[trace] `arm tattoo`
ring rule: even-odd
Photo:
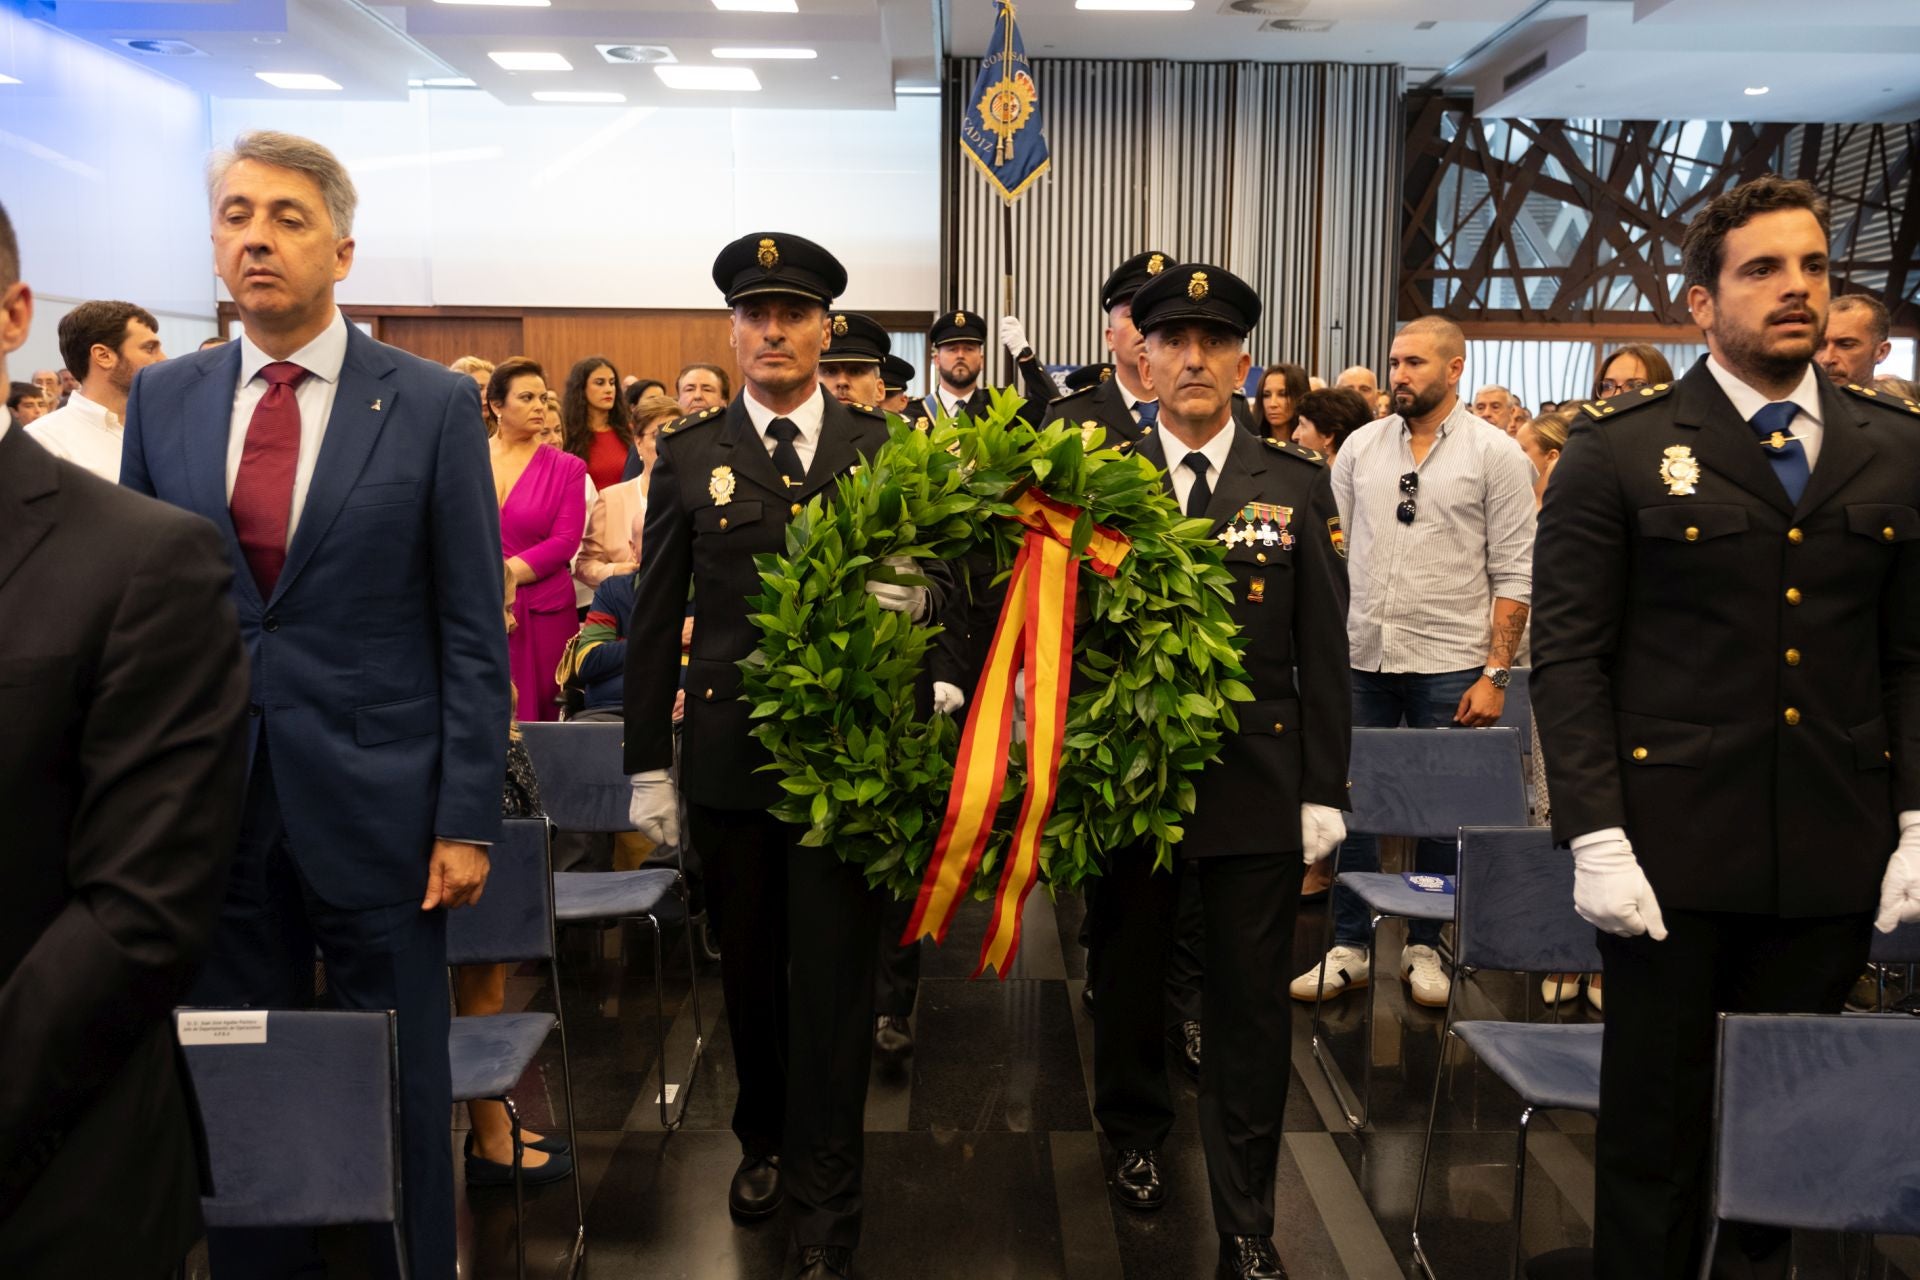
[[[1527,623],[1530,611],[1529,606],[1508,601],[1503,603],[1509,606],[1502,617],[1497,609],[1488,665],[1496,667],[1509,667],[1516,652]]]

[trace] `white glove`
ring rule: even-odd
[[[1016,317],[1009,315],[1002,317],[999,328],[1001,343],[1016,359],[1031,346],[1021,321]]]
[[[1890,933],[1903,924],[1920,923],[1920,811],[1903,811],[1900,815],[1901,834],[1896,848],[1891,855],[1883,878],[1879,908],[1875,926],[1881,933]]]
[[[927,588],[891,584],[870,580],[865,583],[866,592],[874,596],[883,609],[905,613],[915,622],[921,622],[927,614],[928,594]],[[884,566],[900,574],[913,574],[917,572],[911,557],[891,556],[881,560]]]
[[[1616,827],[1583,835],[1570,842],[1575,863],[1575,908],[1580,917],[1602,930],[1625,938],[1645,934],[1660,942],[1668,936],[1659,904],[1623,830]]]
[[[1341,844],[1347,834],[1342,814],[1337,808],[1313,803],[1303,803],[1301,807],[1301,821],[1304,864],[1310,867],[1327,857]]]
[[[666,769],[659,769],[632,775],[629,820],[637,831],[660,846],[678,846],[680,838],[677,791]]]
[[[936,681],[933,685],[933,709],[936,714],[952,716],[965,705],[966,697],[959,687],[945,681]]]

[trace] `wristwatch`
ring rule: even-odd
[[[1510,668],[1489,666],[1483,669],[1482,675],[1495,689],[1504,690],[1509,686],[1511,676]]]

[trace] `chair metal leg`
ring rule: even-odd
[[[1716,1215],[1711,1218],[1699,1273],[1698,1280],[1711,1280],[1714,1257],[1721,1226],[1720,1218]]]
[[[570,1057],[562,999],[557,947],[549,963],[555,1004],[555,1014],[560,1046],[564,1096],[567,1114],[568,1140],[574,1163],[572,1177],[576,1211],[576,1232],[566,1275],[571,1280],[578,1270],[584,1251],[584,1207],[581,1181],[582,1159],[576,1132],[576,1104],[571,1080]]]
[[[1449,1002],[1443,1018],[1440,1059],[1436,1069],[1422,1154],[1417,1178],[1411,1228],[1414,1259],[1427,1280],[1437,1280],[1419,1233],[1425,1186],[1431,1157],[1434,1131],[1448,1045],[1453,1035],[1452,1026],[1454,1001],[1460,984],[1456,982],[1449,994]]]
[[[696,1069],[703,1052],[704,1037],[699,1015],[697,993],[697,975],[690,970],[690,1000],[694,1017],[695,1043],[689,1059],[684,1083],[680,1086],[677,1110],[670,1112],[668,1099],[669,1079],[667,1064],[666,1022],[664,1010],[663,925],[655,915],[636,918],[636,922],[647,925],[651,933],[654,967],[654,982],[656,1002],[656,1049],[659,1065],[660,1091],[657,1099],[663,1130],[674,1133],[683,1123],[690,1103],[690,1095]],[[686,928],[690,965],[693,957],[691,916],[688,912]]]
[[[1326,954],[1335,943],[1336,922],[1332,909],[1333,894],[1338,890],[1338,859],[1341,851],[1336,848],[1333,886],[1329,891],[1329,907],[1327,927],[1317,981],[1310,1036],[1310,1051],[1322,1075],[1351,1128],[1357,1130],[1365,1126],[1366,1118],[1357,1105],[1348,1103],[1353,1091],[1346,1084],[1344,1075],[1332,1060],[1332,1048],[1327,1040],[1323,1013],[1327,971]],[[1371,998],[1372,977],[1370,975],[1367,999]],[[1371,974],[1372,956],[1370,942],[1369,962]]]
[[[513,1164],[515,1203],[515,1237],[518,1280],[526,1280],[523,1166],[524,1147],[521,1135],[521,1124],[517,1109],[509,1095],[497,1099],[502,1102],[508,1112],[513,1150]]]
[[[1513,1196],[1513,1219],[1514,1229],[1510,1276],[1510,1280],[1520,1280],[1523,1249],[1523,1233],[1524,1191],[1529,1127],[1535,1108],[1528,1106],[1523,1108],[1519,1118]]]

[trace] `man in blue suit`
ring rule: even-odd
[[[415,1278],[449,1280],[455,1273],[445,912],[479,898],[498,829],[510,708],[498,515],[473,381],[365,337],[337,311],[332,291],[352,266],[354,186],[325,147],[287,134],[249,133],[214,161],[210,191],[215,260],[244,326],[241,340],[149,369],[133,386],[125,428],[122,483],[212,519],[234,565],[233,597],[252,670],[250,772],[239,848],[211,955],[190,999],[205,1006],[301,1007],[313,1002],[313,951],[319,946],[331,999],[342,1007],[397,1010],[409,1269]],[[209,1240],[214,1276],[282,1276],[316,1268],[309,1232],[225,1232]]]

